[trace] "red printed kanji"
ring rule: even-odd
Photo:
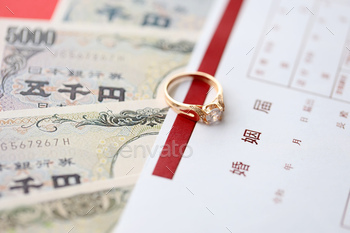
[[[350,113],[343,111],[340,112],[340,117],[347,118],[348,118],[348,114]]]
[[[293,169],[292,165],[291,164],[287,164],[287,162],[284,167],[285,170],[289,170]]]
[[[301,116],[300,121],[308,123],[306,122],[308,122],[308,118],[304,117],[302,117]]]
[[[246,129],[244,132],[243,137],[245,138],[240,138],[245,142],[247,142],[258,145],[257,141],[261,139],[260,138],[261,132],[254,131],[252,130]]]
[[[272,104],[271,102],[263,101],[258,99],[258,100],[255,101],[254,107],[253,109],[267,113],[270,111]]]
[[[297,139],[293,139],[292,142],[299,145],[300,147],[302,140]]]
[[[339,122],[338,121],[336,125],[338,128],[345,129],[345,123]]]
[[[326,79],[330,79],[328,78],[330,77],[328,73],[322,73],[322,78]]]
[[[233,170],[230,170],[230,172],[234,173],[234,174],[246,176],[245,173],[245,172],[249,170],[250,165],[243,164],[242,162],[238,162],[234,163],[233,161],[232,166]]]
[[[262,59],[261,58],[260,63],[264,65],[268,63],[266,59]]]
[[[281,62],[281,67],[286,69],[289,68],[289,64],[285,62],[283,62],[282,64]]]
[[[279,189],[275,192],[275,198],[272,200],[277,204],[278,204],[282,202],[282,198],[283,198],[285,192],[283,191],[285,190]]]

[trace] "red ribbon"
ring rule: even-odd
[[[180,116],[177,116],[158,160],[152,175],[154,175],[162,177],[172,179],[177,169],[192,133],[197,122],[195,122]],[[243,0],[230,0],[212,38],[200,65],[198,71],[202,71],[214,76],[220,61],[222,55],[242,4]],[[203,82],[194,79],[184,100],[185,103],[197,104],[201,105],[204,103],[207,93],[209,90],[209,85]]]

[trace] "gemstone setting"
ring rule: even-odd
[[[221,121],[223,113],[223,109],[221,108],[216,104],[211,104],[209,105],[204,107],[205,115],[202,119],[204,123],[209,124],[215,124]]]
[[[220,109],[216,108],[215,108],[211,110],[210,111],[206,116],[206,120],[208,123],[209,124],[214,124],[219,122],[220,120],[221,122],[222,116],[222,111]]]

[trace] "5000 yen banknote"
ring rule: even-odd
[[[42,233],[83,232],[100,233],[107,233],[113,228],[118,221],[128,200],[137,178],[134,174],[127,177],[94,183],[85,184],[78,186],[73,186],[57,190],[47,193],[42,193],[31,196],[27,198],[10,198],[5,201],[0,201],[0,232],[17,233],[31,232]]]
[[[151,148],[165,118],[167,111],[162,101],[153,100],[137,101],[47,109],[10,111],[1,114],[0,123],[0,191],[1,198],[26,195],[46,191],[103,180],[121,177],[134,174],[139,174],[147,157],[151,151]]]
[[[93,0],[72,0],[64,1],[60,6],[65,9],[60,9],[61,13],[59,18],[65,22],[72,23],[105,23],[122,26],[136,26],[140,28],[153,27],[164,29],[189,30],[199,31],[202,27],[213,1],[211,0],[192,0],[190,1],[176,0],[101,0],[97,1]]]
[[[179,33],[161,32],[152,30],[142,33],[138,31],[108,32],[91,32],[78,30],[74,27],[69,29],[51,28],[44,24],[32,25],[18,25],[14,23],[6,24],[0,28],[0,46],[3,55],[1,67],[0,106],[0,111],[86,104],[105,102],[148,99],[154,98],[157,89],[163,79],[168,75],[176,71],[187,64],[194,45],[193,40],[180,38]],[[190,34],[186,34],[187,39]]]

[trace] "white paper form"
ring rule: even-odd
[[[278,0],[274,1],[246,0],[243,6],[215,76],[223,86],[226,107],[223,120],[220,124],[212,126],[197,124],[173,180],[152,176],[159,154],[176,115],[170,112],[145,169],[133,194],[119,226],[116,232],[299,232],[350,232],[350,226],[350,93],[349,81],[350,69],[349,33],[350,25],[350,3],[345,1]],[[194,62],[200,60],[205,46],[201,45],[193,58]],[[208,24],[203,41],[207,41],[213,31],[212,24]],[[193,62],[189,70],[195,70],[197,65]],[[221,17],[218,10],[216,18]]]

